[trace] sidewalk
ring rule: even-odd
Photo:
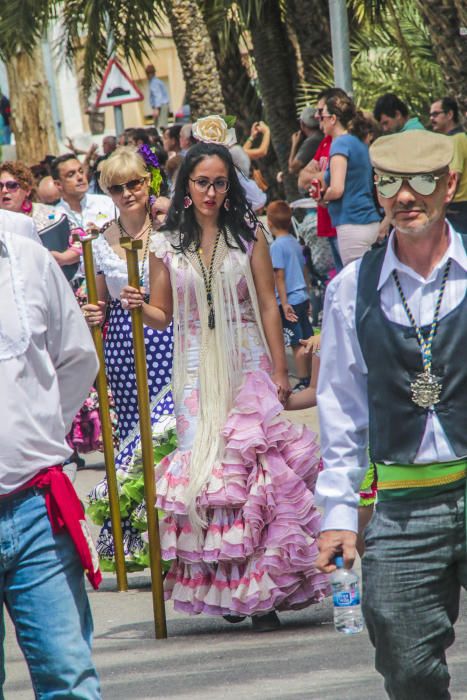
[[[95,626],[94,659],[101,677],[103,698],[107,700],[146,700],[150,698],[182,700],[248,700],[385,700],[382,682],[373,665],[373,651],[366,632],[350,637],[334,632],[330,599],[302,611],[280,614],[282,627],[279,631],[262,635],[253,633],[248,622],[233,626],[220,619],[201,616],[191,617],[173,612],[171,604],[167,604],[168,640],[155,640],[149,575],[145,573],[129,575],[129,593],[117,593],[115,577],[106,573],[99,592],[89,591]],[[17,646],[11,624],[7,618],[5,644],[7,676],[5,700],[32,700],[33,696],[25,663]],[[467,700],[467,626],[465,612],[456,626],[458,640],[448,654],[452,683],[452,700]],[[81,498],[104,474],[101,454],[86,460],[91,466],[78,473],[76,486]],[[301,413],[300,419],[316,429],[316,417],[314,409]]]

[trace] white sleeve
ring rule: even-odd
[[[57,374],[63,416],[67,432],[70,428],[72,421],[86,398],[98,372],[98,362],[92,337],[72,291],[60,268],[54,260],[50,258],[47,271],[48,311],[47,345],[49,354]]]
[[[36,225],[32,218],[31,218],[29,222],[30,228],[30,232],[29,237],[37,242],[42,246],[42,242],[40,237],[38,233]]]
[[[244,190],[246,198],[253,211],[257,211],[263,208],[265,205],[267,198],[266,194],[260,189],[254,180],[246,178],[240,171],[239,176],[240,184]]]
[[[352,269],[345,269],[328,288],[325,301],[317,400],[320,423],[321,446],[324,469],[319,475],[316,488],[316,500],[324,509],[322,529],[358,530],[358,516],[359,488],[368,467],[368,416],[367,371],[358,340],[355,327],[355,308],[358,266],[352,265]]]

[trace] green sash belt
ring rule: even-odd
[[[383,501],[398,498],[407,498],[412,499],[427,498],[460,486],[466,480],[467,470],[467,459],[441,463],[403,465],[399,464],[377,464],[378,500]]]

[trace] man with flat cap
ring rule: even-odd
[[[467,296],[467,256],[464,240],[445,219],[446,208],[455,191],[456,176],[448,170],[452,157],[452,140],[447,136],[424,131],[410,131],[379,138],[370,149],[379,201],[394,226],[386,247],[370,251],[360,260],[348,265],[330,284],[326,296],[318,394],[324,469],[318,479],[316,494],[325,511],[317,565],[325,572],[333,571],[335,554],[343,551],[345,566],[351,566],[355,556],[359,487],[368,466],[368,453],[377,466],[378,496],[375,512],[365,532],[365,554],[363,558],[363,613],[376,654],[376,668],[384,677],[386,693],[393,700],[446,700],[451,697],[445,652],[454,640],[453,626],[458,615],[460,587],[467,588],[466,526],[464,509],[467,459]]]

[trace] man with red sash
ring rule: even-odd
[[[467,364],[464,356],[467,345],[467,256],[465,238],[455,231],[446,218],[446,209],[455,192],[456,175],[448,169],[454,152],[450,137],[418,129],[379,138],[370,148],[378,199],[393,227],[386,247],[369,251],[362,259],[347,266],[328,287],[325,303],[318,396],[324,469],[317,479],[316,500],[325,508],[317,566],[327,573],[333,571],[335,554],[342,551],[346,566],[351,566],[355,556],[359,487],[368,466],[368,449],[377,469],[378,494],[375,512],[365,532],[365,552],[362,563],[364,616],[376,654],[376,668],[383,676],[387,695],[393,700],[448,700],[450,679],[445,653],[453,641],[461,587],[467,588],[465,493],[467,458]]]
[[[96,588],[101,578],[81,505],[70,482],[60,467],[71,451],[64,438],[96,375],[98,364],[91,337],[73,294],[60,269],[46,249],[3,226],[0,232],[0,587],[2,598],[15,627],[18,641],[27,661],[36,697],[51,700],[57,698],[97,700],[101,697],[98,677],[91,658],[92,618],[84,584],[83,569]],[[0,698],[5,677],[3,644],[0,671]]]

